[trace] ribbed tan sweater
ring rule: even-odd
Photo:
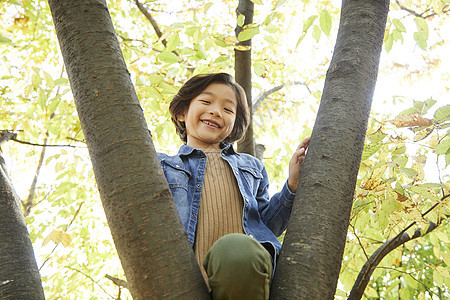
[[[205,279],[207,280],[206,272],[203,267],[203,261],[208,251],[217,239],[227,234],[234,233],[244,233],[242,225],[243,209],[243,201],[235,178],[231,168],[225,160],[220,157],[220,150],[204,150],[207,157],[207,164],[205,172],[204,181],[199,210],[195,244],[195,251],[196,257]]]

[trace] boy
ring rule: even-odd
[[[235,152],[231,143],[241,139],[249,123],[249,112],[244,91],[229,74],[223,73],[196,75],[187,81],[170,103],[169,109],[178,134],[185,144],[181,146],[177,155],[158,154],[183,224],[187,232],[189,241],[193,247],[202,272],[210,288],[213,299],[268,299],[270,282],[281,245],[277,238],[286,228],[298,183],[301,168],[309,141],[308,137],[300,143],[289,164],[289,177],[281,192],[276,193],[269,201],[268,189],[269,181],[264,165],[252,156]]]

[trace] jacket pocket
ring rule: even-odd
[[[253,195],[256,195],[262,178],[263,178],[261,171],[255,168],[250,167],[246,166],[240,166],[242,167],[238,167],[242,176],[245,180],[247,184],[252,192]]]
[[[178,189],[183,189],[186,193],[188,189],[188,182],[191,175],[190,172],[185,169],[181,166],[167,161],[162,161],[163,168],[167,181],[172,192],[172,195]]]

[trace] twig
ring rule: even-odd
[[[22,202],[22,205],[24,209],[24,217],[27,217],[31,211],[31,209],[33,206],[33,201],[37,184],[38,177],[43,164],[44,159],[46,150],[46,146],[48,139],[48,132],[44,140],[44,145],[42,149],[38,163],[34,177],[32,182],[26,202]]]
[[[427,19],[433,17],[437,15],[437,13],[433,11],[434,12],[429,13],[429,12],[433,10],[430,8],[421,13],[418,13],[415,11],[402,5],[398,0],[396,0],[396,2],[400,9],[405,11],[416,17]],[[446,3],[442,10],[442,13],[447,14],[449,11],[449,5],[447,4]],[[430,14],[426,14],[428,15],[425,14],[428,13]]]
[[[41,270],[50,259],[52,255],[55,251],[58,246],[59,246],[60,242],[55,245],[55,246],[49,254],[44,261],[41,266],[40,266],[38,271],[40,272]],[[81,202],[78,208],[71,221],[66,227],[65,232],[67,232],[74,221],[78,215],[84,202]]]
[[[264,100],[271,94],[278,91],[287,86],[294,85],[304,85],[308,90],[311,94],[311,92],[307,84],[303,82],[297,81],[293,81],[295,82],[286,83],[282,84],[260,94],[257,99],[252,102],[254,103],[252,106],[252,112],[254,112],[258,109],[262,102]]]
[[[350,228],[351,226],[353,230],[353,233],[357,239],[360,246],[367,260],[369,260],[369,257],[365,250],[364,246],[363,246],[361,241],[359,237],[356,233],[355,227],[351,224],[349,224]]]
[[[77,148],[77,146],[71,145],[55,145],[41,144],[29,142],[20,140],[16,138],[12,138],[11,140],[12,140],[19,143],[33,146],[48,147],[66,147]]]
[[[116,285],[120,287],[123,287],[128,289],[128,285],[127,281],[121,279],[110,275],[108,274],[106,274],[105,277],[110,280]]]
[[[95,280],[89,275],[80,270],[77,269],[69,266],[64,266],[64,267],[77,272],[83,275],[93,282],[95,284],[101,288],[105,294],[106,294],[110,297],[114,299],[115,297],[110,294]]]
[[[421,284],[429,293],[434,294],[435,294],[434,292],[427,287],[424,283],[417,279],[413,276],[410,274],[413,274],[405,271],[402,271],[397,269],[386,267],[376,267],[379,269],[384,269],[397,271],[397,272],[405,274],[411,276],[411,278]]]

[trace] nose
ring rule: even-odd
[[[221,117],[220,110],[216,108],[211,108],[211,111],[210,109],[209,114],[217,117]]]

